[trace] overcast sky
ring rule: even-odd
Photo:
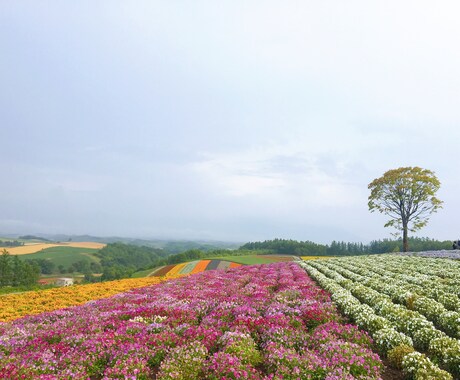
[[[160,238],[250,241],[280,237],[328,243],[333,240],[362,241],[391,237],[392,230],[384,227],[386,217],[367,211],[368,184],[389,169],[416,165],[434,171],[442,183],[438,195],[445,205],[417,235],[444,240],[460,238],[460,22],[460,2],[453,1],[173,1],[0,1],[0,138],[1,144],[0,233],[57,233]]]

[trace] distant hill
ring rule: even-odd
[[[23,236],[19,236],[18,239],[21,240],[37,240],[49,242],[52,240],[49,240],[43,237],[32,235],[25,235]]]
[[[218,249],[236,249],[242,244],[232,242],[196,240],[155,239],[145,239],[113,236],[111,237],[101,237],[89,235],[74,235],[58,234],[52,235],[44,234],[40,234],[41,237],[54,241],[65,242],[69,241],[78,242],[97,242],[106,244],[120,242],[125,244],[129,244],[163,249],[174,254],[192,249],[199,249],[203,251],[208,251]]]
[[[46,238],[33,235],[24,235],[17,238],[20,240],[36,240],[46,242],[51,242],[51,240],[47,239]]]

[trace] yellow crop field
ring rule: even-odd
[[[94,300],[104,298],[136,288],[157,284],[163,281],[183,276],[175,275],[173,276],[157,277],[135,278],[118,280],[92,284],[70,286],[37,291],[31,291],[18,294],[11,294],[0,296],[0,322],[7,322],[28,315],[35,315],[40,313],[78,305]]]
[[[7,248],[5,249],[12,255],[19,255],[30,254],[38,252],[44,249],[55,247],[73,247],[82,248],[99,249],[103,248],[106,244],[99,243],[93,242],[69,242],[67,243],[43,243],[29,244],[22,246]]]
[[[103,243],[91,242],[70,242],[68,243],[64,243],[63,245],[65,246],[82,248],[99,249],[100,249],[106,246],[107,245]]]
[[[179,274],[180,271],[185,267],[186,263],[182,263],[173,267],[167,274],[169,276],[173,276]]]
[[[326,259],[332,258],[335,256],[301,256],[301,259],[304,260],[309,260]]]

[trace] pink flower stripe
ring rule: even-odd
[[[0,323],[0,379],[162,379],[261,379],[265,380],[286,379],[380,379],[382,364],[378,356],[371,351],[372,338],[354,326],[344,324],[327,293],[319,288],[297,264],[284,262],[272,264],[249,266],[219,271],[208,271],[152,286],[140,288],[105,299],[98,300],[79,306],[22,318],[8,323]]]

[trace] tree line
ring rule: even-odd
[[[0,240],[0,247],[12,247],[23,246],[24,244],[24,243],[17,240]]]
[[[0,286],[18,286],[35,284],[38,280],[40,274],[68,273],[77,272],[82,273],[86,282],[104,281],[131,277],[133,273],[161,266],[215,257],[258,254],[272,254],[306,256],[342,256],[372,254],[403,251],[403,243],[401,239],[397,240],[385,239],[372,241],[368,244],[338,241],[333,241],[329,244],[320,244],[309,241],[300,241],[284,239],[274,239],[261,242],[248,242],[236,250],[224,249],[205,250],[197,249],[191,249],[178,253],[172,253],[164,249],[121,243],[110,243],[95,254],[99,259],[100,263],[83,260],[73,263],[67,268],[61,265],[57,266],[49,259],[39,259],[21,260],[16,255],[10,256],[5,249],[0,257]],[[426,238],[410,237],[409,241],[413,251],[439,250],[452,248],[450,241],[440,241]]]
[[[340,256],[357,255],[376,254],[403,251],[404,246],[403,239],[393,239],[373,240],[368,244],[339,241],[334,241],[330,244],[320,244],[309,241],[301,241],[282,239],[274,239],[261,242],[249,242],[240,247],[240,249],[255,251],[263,250],[268,251],[273,254],[284,254],[302,256]],[[452,249],[452,241],[440,241],[428,238],[410,237],[408,239],[412,251],[416,252],[434,250],[445,250]]]
[[[96,256],[100,258],[100,264],[102,268],[102,281],[129,277],[135,272],[140,270],[147,269],[153,266],[162,259],[168,255],[168,252],[161,249],[144,246],[139,246],[121,243],[112,243],[99,250]]]
[[[34,263],[30,263],[20,260],[17,255],[12,256],[4,249],[0,257],[0,287],[7,286],[30,286],[37,283],[40,273],[40,268]]]

